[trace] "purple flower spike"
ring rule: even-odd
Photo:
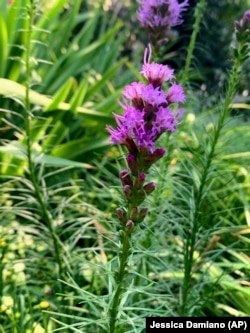
[[[166,36],[169,30],[176,25],[180,25],[183,21],[181,17],[182,12],[186,10],[188,5],[188,0],[184,0],[181,4],[176,0],[137,0],[140,5],[138,9],[137,14],[138,19],[143,26],[149,30],[149,35],[151,39],[156,41],[156,44],[161,44],[162,42],[167,40]]]
[[[188,4],[188,0],[186,0],[180,3],[176,0],[137,0],[141,5],[138,10],[137,15],[139,20],[144,27],[156,28],[157,27],[162,27],[170,29],[170,28],[180,24],[184,21],[181,18],[181,13],[187,8]]]
[[[141,72],[148,81],[146,85],[136,81],[126,86],[123,92],[123,103],[118,103],[123,107],[124,111],[121,115],[113,114],[118,128],[106,127],[111,136],[111,142],[123,145],[127,148],[128,153],[126,157],[128,169],[120,171],[120,178],[122,183],[124,199],[127,204],[127,208],[123,209],[120,208],[115,211],[118,219],[127,231],[132,230],[134,225],[143,221],[147,213],[147,208],[139,208],[149,194],[155,190],[156,185],[153,181],[145,184],[146,177],[146,173],[154,163],[164,156],[165,152],[165,148],[155,148],[155,145],[160,136],[165,132],[174,132],[179,122],[179,118],[183,115],[183,110],[176,107],[172,107],[173,104],[185,102],[185,95],[181,85],[172,82],[167,92],[163,91],[162,84],[166,81],[170,81],[174,79],[174,71],[167,66],[154,63],[150,63],[152,51],[150,44],[144,55],[144,63]]]

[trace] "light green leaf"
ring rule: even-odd
[[[23,99],[25,98],[25,87],[20,84],[7,79],[0,78],[0,95],[11,98],[12,97]],[[77,112],[84,114],[87,118],[96,119],[101,119],[105,121],[110,121],[111,115],[104,114],[104,113],[85,108],[86,107],[77,107]],[[32,90],[30,92],[30,99],[31,103],[37,105],[41,106],[46,107],[51,104],[53,99]],[[70,110],[70,104],[62,102],[57,105],[57,108],[60,110],[66,111]]]
[[[91,169],[95,168],[92,165],[84,163],[74,161],[63,158],[48,155],[34,151],[32,154],[33,160],[34,158],[35,163],[40,164],[42,164],[46,166],[59,167],[64,167],[68,166],[73,167],[77,167]],[[26,147],[17,142],[13,142],[1,147],[0,148],[0,153],[12,156],[18,158],[22,160],[26,160],[27,158],[26,151]]]
[[[245,109],[250,109],[250,104],[242,103],[234,103],[230,105],[232,107],[230,108]]]
[[[240,152],[238,153],[231,154],[223,156],[221,157],[224,159],[230,159],[245,158],[250,158],[250,152]]]

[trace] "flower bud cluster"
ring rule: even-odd
[[[154,191],[156,184],[152,182],[145,183],[146,178],[146,174],[142,172],[135,177],[131,176],[129,170],[122,170],[120,173],[120,177],[123,188],[123,194],[129,208],[129,211],[121,208],[116,208],[116,214],[118,219],[124,227],[131,229],[135,222],[136,223],[141,223],[144,219],[147,213],[148,209],[147,207],[139,207],[141,203],[145,200],[146,197]],[[133,224],[132,226],[131,220]]]
[[[234,56],[239,59],[242,63],[249,57],[250,47],[250,10],[247,10],[244,14],[241,20],[237,21],[234,22],[235,32],[235,45],[233,45],[233,48]]]
[[[238,41],[245,40],[243,41],[248,40],[249,43],[250,39],[250,10],[247,10],[243,15],[242,19],[234,22],[236,36]]]

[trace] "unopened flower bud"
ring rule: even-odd
[[[144,173],[140,173],[137,177],[135,181],[135,187],[138,189],[140,189],[143,185],[145,181],[146,177],[146,174]]]
[[[249,32],[250,26],[250,10],[249,10],[245,12],[242,19],[239,21],[235,21],[234,24],[236,33],[240,33]]]
[[[151,155],[147,156],[144,160],[145,164],[147,167],[148,168],[153,164],[157,162],[157,161],[163,157],[166,151],[164,148],[157,148]]]
[[[250,33],[250,10],[249,10],[244,13],[244,14],[241,20],[237,21],[234,22],[236,39],[238,43],[242,44],[241,48],[232,46],[234,47],[233,48],[235,56],[239,56],[239,52],[243,61],[244,60],[249,57],[249,53]]]
[[[127,162],[130,169],[133,175],[136,176],[138,175],[138,164],[136,158],[133,154],[128,154],[127,158]]]
[[[143,221],[147,214],[148,210],[148,208],[146,207],[138,208],[137,206],[133,208],[131,214],[131,218],[134,222],[138,222],[139,223]],[[145,197],[145,194],[144,195]]]
[[[124,145],[125,144],[127,148],[130,153],[130,154],[134,155],[132,154],[137,154],[138,152],[138,148],[133,139],[129,137],[128,138],[127,137],[125,141]]]
[[[138,217],[139,211],[138,207],[137,206],[133,208],[131,212],[131,216],[132,220],[136,221]]]
[[[142,207],[140,210],[137,220],[139,223],[143,221],[147,214],[148,210],[148,208],[146,207]]]
[[[122,209],[121,208],[117,208],[116,211],[116,215],[119,221],[123,224],[125,224],[127,220],[127,216],[126,212]]]
[[[148,196],[150,194],[155,190],[156,184],[155,182],[150,182],[146,184],[143,186],[143,189]]]
[[[126,224],[126,228],[129,229],[133,229],[134,225],[134,222],[132,220],[128,220]]]
[[[120,178],[123,185],[123,186],[128,185],[132,187],[133,186],[133,182],[129,174],[129,171],[127,170],[124,170],[120,171]]]
[[[133,194],[132,189],[130,185],[125,185],[123,188],[123,190],[125,197],[128,201],[131,201],[133,198]]]

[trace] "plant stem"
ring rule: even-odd
[[[0,309],[2,305],[3,289],[3,285],[4,287],[3,281],[4,281],[3,277],[4,265],[5,267],[4,259],[7,248],[7,244],[6,247],[3,243],[2,249],[2,253],[0,259]],[[3,241],[4,243],[4,240]]]
[[[202,17],[203,17],[206,5],[206,0],[200,0],[197,4],[195,10],[194,17],[195,15],[195,21],[193,25],[193,29],[190,41],[188,48],[186,60],[184,70],[181,81],[183,86],[185,86],[188,80],[189,76],[190,68],[196,41],[198,33],[200,29],[200,25]]]
[[[230,105],[234,96],[236,90],[240,72],[241,66],[241,60],[240,56],[235,59],[234,64],[229,77],[227,93],[225,99],[222,109],[219,115],[217,126],[215,128],[213,137],[211,138],[211,142],[210,149],[208,153],[205,157],[204,167],[203,172],[201,176],[200,183],[198,190],[195,195],[194,204],[194,211],[191,228],[190,235],[187,239],[185,244],[184,255],[185,257],[184,262],[185,266],[184,271],[184,278],[182,288],[182,296],[180,310],[180,315],[183,316],[188,315],[187,311],[190,288],[192,277],[192,269],[194,262],[194,255],[197,239],[197,234],[201,219],[202,215],[202,207],[204,200],[204,194],[205,188],[209,180],[210,168],[213,161],[215,155],[215,151],[221,134],[222,128],[224,127],[225,121],[230,111]]]
[[[131,236],[130,231],[124,230],[121,235],[122,248],[118,258],[120,258],[119,269],[116,276],[116,281],[117,283],[116,288],[112,302],[110,312],[109,329],[109,333],[115,333],[115,329],[117,318],[117,316],[121,299],[122,287],[124,279],[125,276],[127,272],[126,271],[127,262],[130,254],[130,250],[131,246],[130,241]]]
[[[33,22],[35,14],[35,10],[33,2],[30,2],[27,8],[28,22],[27,32],[25,61],[26,69],[25,95],[24,106],[25,104],[25,123],[26,139],[27,153],[28,167],[30,174],[31,181],[33,185],[36,198],[37,198],[41,211],[43,219],[50,233],[53,242],[56,259],[59,267],[59,276],[62,276],[63,268],[61,257],[61,248],[60,243],[58,237],[55,232],[53,225],[53,221],[48,210],[42,193],[41,193],[39,184],[36,175],[34,162],[32,156],[31,126],[31,122],[32,116],[30,98],[30,89],[31,67],[31,39]]]

